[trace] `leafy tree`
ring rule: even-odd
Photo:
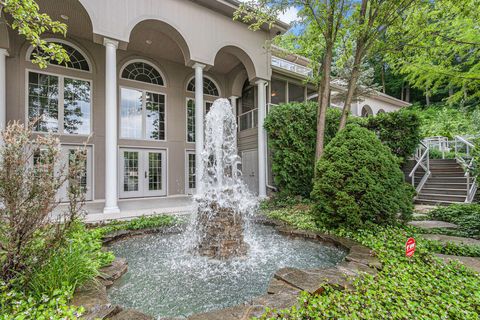
[[[0,0],[0,14],[2,11],[9,16],[6,22],[8,26],[17,31],[19,35],[24,36],[27,41],[33,46],[34,50],[32,62],[39,65],[42,68],[46,68],[49,62],[53,60],[62,63],[70,61],[68,55],[61,45],[45,41],[42,37],[44,33],[49,32],[66,36],[67,26],[63,23],[57,21],[53,21],[47,14],[40,13],[38,4],[33,0]]]
[[[431,97],[436,94],[448,92],[449,102],[466,102],[480,97],[480,30],[477,25],[480,18],[480,0],[437,0],[433,1],[423,1],[409,11],[402,20],[387,30],[385,41],[386,47],[385,58],[389,65],[398,73],[403,76],[410,85],[425,92],[428,104]]]
[[[241,4],[234,16],[235,19],[239,19],[250,24],[251,30],[258,30],[265,24],[271,27],[277,20],[278,15],[293,6],[298,9],[298,19],[297,23],[305,28],[303,38],[303,42],[308,44],[308,50],[313,54],[309,56],[313,60],[314,76],[311,80],[318,85],[318,98],[317,127],[316,146],[315,159],[319,159],[322,155],[324,150],[326,110],[329,105],[330,95],[330,87],[333,57],[335,45],[343,26],[351,4],[349,0],[250,0]]]
[[[352,102],[358,88],[357,84],[362,72],[362,65],[366,56],[370,53],[378,38],[382,37],[388,27],[397,21],[402,16],[403,12],[414,4],[417,0],[362,0],[355,7],[352,17],[353,21],[349,33],[354,40],[354,48],[353,61],[350,76],[348,80],[347,92],[339,128],[341,130],[345,127],[347,118],[350,112]]]

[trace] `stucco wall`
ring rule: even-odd
[[[78,46],[90,59],[92,67],[91,73],[74,70],[56,66],[50,66],[44,70],[40,70],[37,66],[26,60],[26,56],[29,46],[21,38],[15,37],[10,56],[7,59],[7,121],[19,120],[25,122],[27,115],[27,102],[26,98],[27,70],[38,71],[92,80],[92,136],[89,143],[93,146],[94,167],[93,171],[94,199],[103,199],[105,191],[105,145],[105,73],[104,69],[105,47],[82,39],[69,37],[68,41]],[[118,147],[153,148],[167,150],[168,163],[167,180],[167,195],[184,194],[185,186],[185,150],[195,150],[195,144],[186,142],[186,97],[194,98],[194,94],[186,91],[187,82],[194,74],[194,70],[181,64],[159,59],[150,59],[135,52],[119,50],[117,54],[117,66],[118,74],[124,64],[130,60],[140,58],[148,61],[161,70],[165,78],[166,87],[145,84],[122,79],[118,79],[119,92],[118,103],[120,107],[120,87],[125,86],[131,88],[145,89],[166,94],[166,141],[155,141],[118,139]],[[228,97],[231,91],[228,76],[209,72],[204,73],[216,82],[223,97]],[[60,139],[62,143],[81,144],[86,140],[86,136],[62,135]],[[205,96],[205,100],[214,101],[213,97]]]

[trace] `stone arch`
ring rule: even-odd
[[[377,112],[377,116],[379,114],[385,113],[387,112],[383,109],[379,109]]]
[[[180,32],[179,29],[174,26],[174,24],[160,20],[156,17],[145,17],[141,16],[134,20],[128,27],[128,32],[130,41],[132,35],[137,28],[141,28],[143,26],[149,25],[156,28],[161,32],[165,34],[170,38],[177,44],[181,51],[184,59],[185,65],[189,65],[191,60],[191,52],[190,47],[185,38]]]
[[[236,57],[242,63],[245,68],[247,72],[248,78],[252,82],[257,76],[256,68],[254,63],[252,59],[246,51],[241,48],[237,45],[227,45],[217,50],[217,51],[215,55],[215,59],[218,57],[219,53],[224,52],[228,53]]]
[[[248,80],[248,75],[246,70],[242,70],[236,74],[233,78],[232,82],[231,95],[240,97],[242,94],[242,92],[244,84]]]
[[[368,105],[367,104],[363,106],[361,110],[361,116],[364,117],[372,116],[374,114],[372,108]]]

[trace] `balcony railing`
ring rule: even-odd
[[[272,57],[272,61],[271,62],[272,66],[302,75],[307,77],[311,75],[312,73],[312,69],[300,65],[277,57]]]
[[[253,109],[251,110],[246,112],[239,115],[238,118],[238,127],[239,131],[242,131],[253,128],[256,128],[258,123],[258,109]]]

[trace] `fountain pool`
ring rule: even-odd
[[[248,255],[225,260],[217,260],[191,253],[185,240],[187,233],[164,235],[158,234],[122,240],[111,245],[109,249],[119,256],[127,258],[129,265],[129,271],[109,289],[109,296],[112,302],[129,308],[133,308],[160,319],[164,317],[181,317],[240,304],[265,293],[275,271],[283,267],[310,268],[327,268],[335,265],[345,257],[346,252],[337,248],[326,246],[320,242],[297,238],[292,238],[279,234],[273,227],[257,224],[252,224],[246,229],[245,240],[249,246]]]

